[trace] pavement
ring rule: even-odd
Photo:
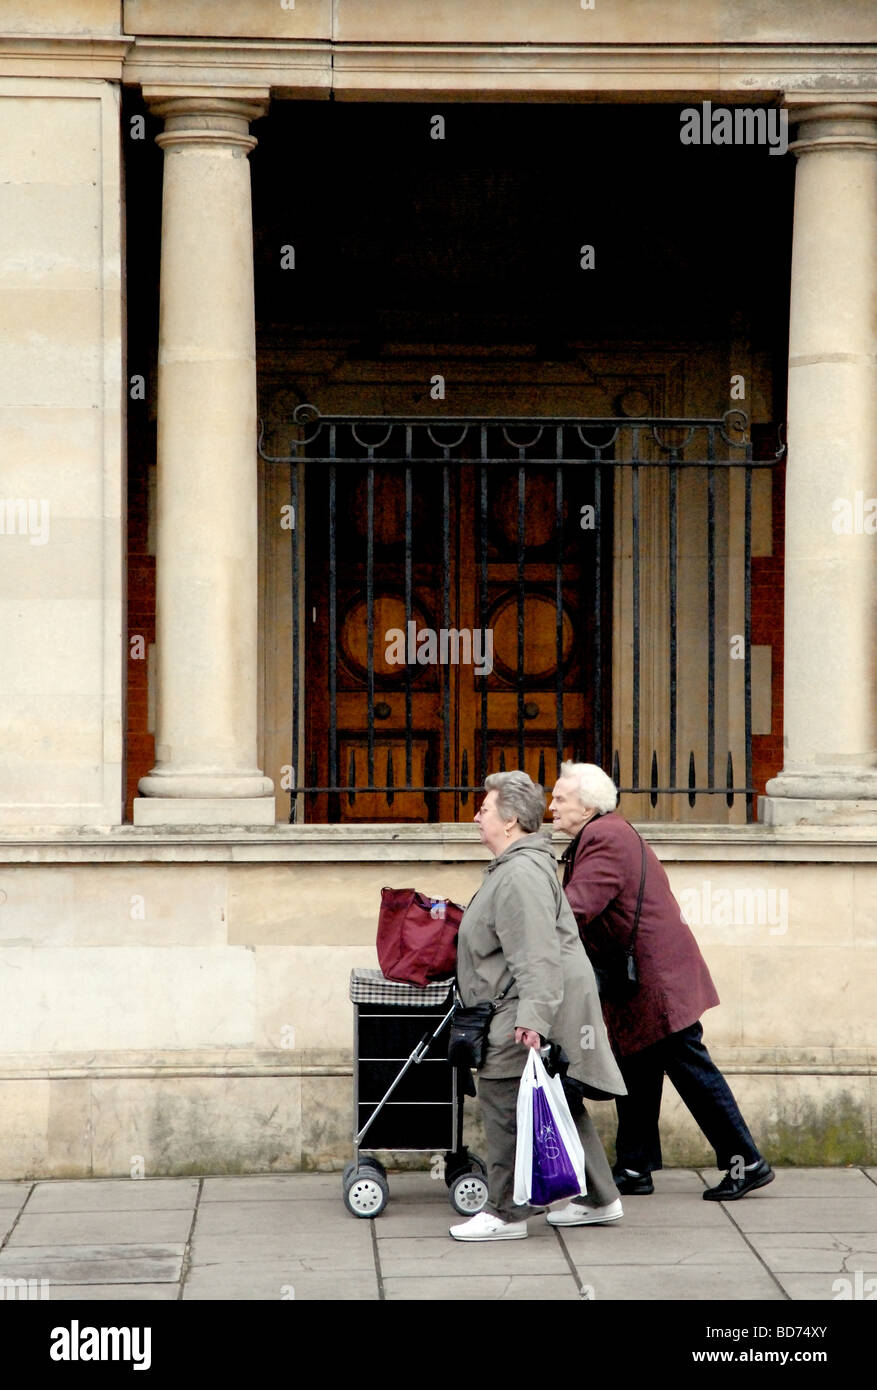
[[[426,1171],[389,1174],[390,1202],[377,1220],[355,1218],[343,1206],[340,1173],[0,1182],[0,1298],[125,1301],[284,1300],[594,1300],[826,1301],[877,1298],[877,1168],[779,1169],[774,1183],[734,1203],[705,1203],[700,1193],[721,1176],[713,1170],[665,1170],[655,1175],[655,1195],[624,1198],[624,1219],[606,1227],[551,1229],[542,1217],[531,1218],[526,1241],[462,1244],[449,1239],[448,1226],[461,1220],[449,1206],[445,1184]]]

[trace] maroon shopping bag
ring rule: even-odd
[[[450,978],[456,971],[456,942],[464,908],[446,899],[435,899],[414,890],[382,888],[377,938],[377,952],[381,972],[388,979],[424,987],[432,981]]]

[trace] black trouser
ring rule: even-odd
[[[761,1157],[726,1081],[714,1063],[702,1041],[702,1028],[699,1022],[640,1051],[618,1060],[629,1094],[617,1099],[616,1171],[625,1168],[642,1173],[662,1168],[662,1158],[658,1125],[663,1079],[666,1074],[715,1151],[718,1169],[730,1169],[736,1158],[748,1165]]]

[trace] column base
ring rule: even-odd
[[[768,826],[822,825],[831,826],[877,826],[877,799],[825,799],[767,796],[758,798],[758,821]]]
[[[133,821],[135,825],[208,825],[213,826],[274,825],[276,821],[276,808],[274,796],[246,798],[208,798],[138,797],[133,800]]]

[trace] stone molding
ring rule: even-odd
[[[125,1079],[144,1080],[187,1077],[232,1078],[275,1077],[349,1077],[354,1073],[350,1053],[333,1050],[295,1060],[287,1054],[242,1048],[233,1053],[223,1048],[216,1054],[194,1049],[116,1053],[6,1054],[0,1060],[0,1081]],[[862,1076],[877,1075],[877,1052],[868,1048],[849,1048],[839,1055],[837,1049],[825,1049],[822,1056],[807,1047],[758,1048],[725,1046],[711,1049],[723,1072],[741,1075]]]
[[[62,77],[93,78],[118,82],[122,80],[123,61],[135,41],[129,37],[70,37],[66,38],[0,35],[0,77]]]
[[[802,105],[797,95],[788,94],[786,100],[790,121],[798,125],[798,138],[788,146],[797,156],[840,149],[870,151],[877,150],[877,96],[871,101],[856,100],[823,102]]]
[[[188,88],[199,86],[210,88],[217,86],[268,87],[275,96],[287,91],[303,99],[327,97],[332,84],[332,48],[330,42],[217,40],[172,38],[139,38],[132,43],[123,75],[125,83],[149,86],[161,83]]]
[[[77,831],[44,828],[0,830],[0,864],[49,863],[355,863],[412,864],[478,862],[486,865],[490,860],[468,825],[444,823],[431,825],[282,825],[233,828],[194,826],[181,830],[129,825]],[[752,863],[774,864],[811,862],[833,864],[877,863],[877,826],[735,826],[640,823],[637,827],[663,862]],[[552,839],[559,854],[569,841],[558,835]]]

